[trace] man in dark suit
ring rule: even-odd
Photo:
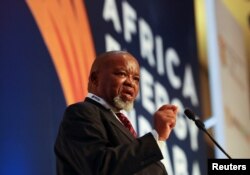
[[[139,89],[140,71],[138,62],[130,53],[123,51],[110,51],[100,55],[95,59],[90,72],[88,88],[89,93],[84,101],[71,105],[66,109],[64,117],[60,127],[55,146],[55,151],[57,159],[57,171],[58,175],[130,175],[134,174],[141,175],[160,175],[167,174],[165,167],[160,161],[163,157],[160,148],[161,142],[165,142],[168,138],[176,122],[177,107],[173,105],[164,105],[157,110],[154,115],[154,130],[151,132],[141,137],[136,137],[133,129],[129,121],[123,122],[124,116],[120,116],[121,110],[128,110],[132,108]]]

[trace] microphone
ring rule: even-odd
[[[185,113],[186,116],[190,119],[194,121],[197,127],[203,130],[206,130],[205,127],[204,123],[198,119],[200,118],[198,117],[189,109],[185,109],[184,113]]]
[[[193,120],[198,128],[205,132],[209,137],[216,145],[229,159],[232,159],[231,156],[228,155],[224,150],[216,141],[209,133],[206,129],[204,124],[195,113],[191,111],[191,110],[187,108],[187,109],[184,110],[185,115],[191,120]]]

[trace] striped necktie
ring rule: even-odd
[[[116,114],[119,119],[123,124],[130,132],[136,139],[137,135],[137,134],[132,125],[128,119],[124,114],[120,113],[116,113]]]

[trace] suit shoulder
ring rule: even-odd
[[[81,109],[85,109],[86,108],[87,109],[95,107],[94,106],[90,104],[85,101],[81,101],[81,102],[74,103],[70,105],[65,109],[68,110],[72,110],[75,109],[73,110]]]
[[[96,116],[96,117],[100,115],[101,108],[97,105],[89,102],[85,100],[85,101],[75,103],[68,106],[65,111],[64,115],[66,118],[70,118],[81,117],[79,118],[85,117],[83,118],[87,117],[88,118],[92,116]]]
[[[79,111],[77,112],[83,111],[87,111],[91,110],[89,111],[95,110],[98,108],[94,105],[85,101],[81,101],[83,102],[78,102],[70,105],[66,108],[65,112],[70,111]]]

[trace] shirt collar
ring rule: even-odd
[[[89,98],[95,101],[103,106],[107,109],[109,109],[113,111],[114,113],[121,112],[119,111],[118,111],[103,99],[100,97],[92,93],[88,93],[87,96]]]

